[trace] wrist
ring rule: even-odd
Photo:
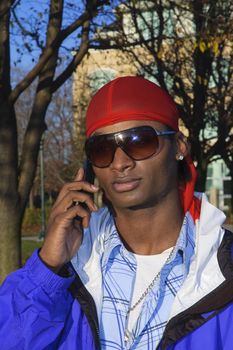
[[[57,274],[58,274],[60,270],[61,270],[64,265],[65,264],[58,264],[60,265],[54,264],[53,264],[49,258],[44,253],[42,249],[42,247],[38,253],[38,255],[40,259],[46,267],[50,269],[53,272]]]
[[[62,294],[67,293],[68,289],[75,277],[75,274],[72,268],[68,264],[66,265],[70,274],[60,275],[54,272],[47,267],[42,261],[39,255],[39,250],[37,249],[27,261],[24,268],[26,272],[27,270],[26,276],[29,280],[33,282],[33,285],[43,289],[47,294],[53,296],[54,298],[56,294],[58,298]],[[30,291],[30,288],[28,287]]]

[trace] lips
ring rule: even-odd
[[[113,183],[112,182],[113,189],[117,192],[124,192],[131,191],[135,189],[139,186],[141,179],[139,178],[132,178],[124,177],[126,178],[121,178],[115,179]]]

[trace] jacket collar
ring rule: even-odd
[[[195,249],[192,257],[188,276],[187,277],[176,297],[171,311],[170,318],[188,308],[213,290],[223,282],[225,278],[219,266],[217,256],[217,251],[224,235],[224,231],[221,226],[225,220],[225,216],[221,211],[210,204],[204,194],[195,193],[196,197],[201,200],[201,208],[200,219],[196,219],[196,228]],[[107,208],[103,208],[92,215],[89,228],[84,231],[84,236],[82,244],[77,254],[72,260],[72,264],[85,286],[94,299],[97,306],[97,311],[100,317],[102,297],[102,279],[100,259],[104,252],[105,248],[105,237],[114,237],[115,233],[115,225],[113,225],[112,218]],[[110,252],[112,243],[109,244]]]

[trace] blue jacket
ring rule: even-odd
[[[99,348],[98,337],[98,325],[95,306],[92,298],[83,285],[76,274],[72,271],[70,277],[61,277],[50,271],[40,260],[36,251],[23,268],[11,274],[5,281],[0,290],[0,340],[1,350],[17,349],[28,350],[56,349],[95,350]],[[221,285],[197,303],[174,317],[168,323],[164,335],[158,349],[175,350],[197,350],[204,349],[208,350],[233,349],[233,265],[232,257],[233,241],[232,232],[226,231],[218,251],[218,260],[224,275],[226,279]]]

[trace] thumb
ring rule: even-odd
[[[84,180],[84,169],[83,168],[79,168],[79,169],[74,179],[74,181],[80,181]]]

